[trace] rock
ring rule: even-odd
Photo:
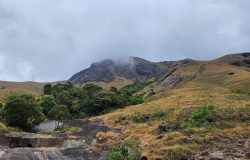
[[[208,152],[206,151],[204,151],[199,154],[202,156],[207,156],[208,154]]]
[[[37,134],[25,132],[8,132],[10,133],[6,133],[5,136],[9,141],[9,146],[13,148],[18,147],[50,147],[59,145],[63,142],[63,138],[56,137],[54,136],[41,134]]]
[[[0,160],[39,160],[39,156],[38,158],[30,149],[26,148],[15,148],[17,149],[12,149],[6,152],[8,153],[4,154],[1,158],[0,156]]]
[[[241,56],[245,58],[246,58],[250,57],[250,53],[242,53]]]
[[[195,159],[197,160],[204,160],[204,157],[200,156]]]
[[[159,79],[165,72],[166,68],[162,68],[163,64],[151,62],[140,58],[134,57],[130,57],[127,61],[121,62],[117,62],[111,59],[107,59],[96,63],[93,63],[90,68],[83,70],[80,72],[72,76],[69,81],[74,84],[81,84],[92,81],[102,82],[106,82],[110,83],[111,82],[117,77],[123,77],[127,79],[129,79],[133,81],[139,81],[148,79],[153,78]],[[166,67],[170,64],[166,64],[166,66],[164,67]]]
[[[161,139],[165,136],[162,135],[160,135],[155,138],[160,139]]]
[[[223,160],[224,156],[222,152],[220,151],[216,151],[218,152],[214,152],[210,154],[210,160]]]
[[[142,155],[141,160],[147,160],[149,159],[145,156],[143,156]]]
[[[86,142],[83,138],[82,140],[65,140],[63,144],[62,143],[62,147],[67,149],[70,148],[82,147],[86,146]]]
[[[245,144],[244,148],[245,154],[247,158],[250,158],[250,140],[248,140]]]
[[[159,131],[162,132],[167,132],[168,131],[168,127],[166,125],[160,124],[158,127]]]
[[[1,151],[0,149],[0,156],[1,158],[3,154],[4,155],[6,152],[5,151]]]

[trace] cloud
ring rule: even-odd
[[[154,1],[150,0],[57,0],[0,0],[0,63],[0,79],[21,81],[25,80],[50,81],[67,79],[76,72],[87,67],[93,62],[108,58],[116,58],[131,56],[135,56],[145,58],[153,61],[174,60],[185,58],[202,59],[212,59],[225,54],[246,51],[250,51],[250,26],[249,17],[250,11],[248,7],[250,4],[249,0],[202,0],[158,0]]]

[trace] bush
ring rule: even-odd
[[[44,85],[43,90],[44,95],[50,95],[52,90],[52,85],[49,83],[48,83]]]
[[[132,121],[136,123],[141,123],[145,122],[150,119],[150,117],[146,115],[142,114],[138,112],[134,113],[131,117]]]
[[[159,119],[164,118],[167,114],[167,112],[159,109],[158,109],[156,110],[155,111],[153,117],[157,119]]]
[[[44,122],[45,117],[42,112],[41,108],[37,102],[32,96],[33,95],[25,94],[16,94],[9,96],[6,101],[6,104],[4,108],[4,119],[8,125],[14,127],[18,127],[21,129],[27,130],[31,130],[34,126],[40,124],[43,120]]]
[[[143,103],[143,97],[139,95],[134,95],[130,97],[129,100],[129,101],[131,105],[135,105]]]
[[[203,108],[196,109],[196,110],[192,112],[190,119],[191,124],[194,126],[199,126],[197,127],[208,124],[209,122],[209,118],[210,118],[212,114],[212,111],[215,107],[213,105],[210,105],[206,106],[201,107]]]
[[[38,101],[39,105],[42,107],[44,115],[48,116],[49,111],[55,106],[56,106],[56,102],[54,96],[50,95],[44,95],[40,97]]]
[[[141,156],[142,148],[141,150],[140,141],[137,139],[133,140],[130,140],[122,143],[118,145],[111,148],[108,152],[108,160],[140,160]]]
[[[50,110],[49,115],[50,118],[57,120],[67,119],[70,118],[70,114],[67,108],[67,106],[63,105],[57,105],[55,106]]]

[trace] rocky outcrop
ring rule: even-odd
[[[177,61],[161,62],[157,63],[148,61],[140,58],[135,57],[131,57],[130,59],[124,62],[117,62],[113,60],[104,60],[100,62],[92,64],[91,67],[80,72],[71,77],[69,81],[74,84],[82,84],[88,82],[108,82],[108,83],[112,82],[115,78],[116,77],[122,77],[126,79],[131,80],[135,82],[138,81],[147,80],[152,78],[156,80],[162,79],[164,75],[165,75],[170,72],[175,68],[181,65],[183,65],[188,63],[193,60],[191,60],[185,59],[187,60]]]
[[[63,160],[105,160],[107,154],[106,150],[109,146],[108,147],[109,143],[103,143],[97,140],[97,133],[99,132],[117,134],[121,131],[120,129],[112,128],[102,125],[100,121],[95,122],[85,119],[80,120],[66,120],[62,122],[65,124],[70,125],[82,128],[82,130],[75,133],[62,134],[54,135],[48,135],[31,133],[23,132],[11,132],[4,135],[9,139],[10,147],[15,147],[13,148],[4,147],[6,148],[0,148],[0,160]],[[49,122],[45,124],[50,124]]]

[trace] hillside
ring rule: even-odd
[[[90,68],[84,70],[74,75],[69,81],[75,85],[68,84],[63,85],[53,86],[53,96],[60,100],[57,104],[64,104],[67,99],[68,108],[73,108],[74,114],[83,113],[83,117],[86,116],[86,111],[101,109],[90,118],[94,122],[113,128],[117,128],[121,129],[121,133],[103,132],[96,132],[93,136],[97,138],[97,146],[103,149],[103,144],[105,147],[132,139],[138,138],[141,142],[142,150],[144,156],[151,160],[187,160],[192,159],[199,160],[214,159],[221,160],[225,159],[234,160],[238,159],[243,160],[250,159],[250,53],[241,53],[237,54],[227,55],[214,60],[206,61],[200,61],[188,59],[177,61],[153,62],[134,57],[125,62],[118,62],[111,60],[106,60],[92,64]],[[27,93],[39,94],[44,84],[32,82],[17,83],[13,82],[0,82],[2,89],[1,95],[6,95],[12,91],[29,92]],[[122,100],[138,96],[145,102],[141,104],[135,103],[127,103],[118,107],[112,108],[108,108],[115,102],[124,102]],[[111,88],[110,90],[104,90],[98,86],[92,85],[84,85],[90,83],[95,83],[107,89],[113,86],[120,89]],[[81,103],[87,110],[81,112]],[[129,104],[139,104],[137,105],[126,106]],[[105,115],[95,116],[101,113]]]
[[[193,156],[197,159],[213,159],[213,155],[219,159],[232,159],[237,158],[245,160],[250,158],[250,89],[250,74],[249,67],[250,53],[229,55],[210,61],[193,61],[181,65],[171,74],[162,78],[155,82],[153,88],[157,89],[160,85],[161,91],[149,99],[147,103],[134,106],[130,106],[99,117],[98,118],[104,120],[105,124],[115,127],[120,127],[123,131],[122,139],[129,139],[138,136],[142,143],[144,154],[150,159],[156,159],[156,158],[173,160],[178,159],[192,159]],[[177,75],[183,78],[179,84],[170,90],[162,88],[162,82],[168,82]],[[203,107],[208,105],[212,105],[211,110],[205,107]],[[208,119],[203,119],[208,115]]]
[[[154,80],[155,82],[153,86],[157,91],[163,89],[176,87],[178,85],[187,83],[188,82],[208,75],[202,73],[211,68],[212,72],[217,72],[217,69],[221,69],[221,74],[224,67],[224,74],[228,74],[232,77],[238,77],[237,72],[242,73],[242,72],[249,73],[250,67],[250,53],[242,53],[238,54],[229,55],[210,61],[199,61],[188,59],[176,61],[152,62],[139,58],[134,57],[130,57],[130,61],[118,62],[111,60],[104,60],[100,62],[94,63],[88,68],[72,76],[69,80],[71,83],[81,85],[87,83],[95,83],[100,85],[105,88],[113,86],[120,88],[126,85],[134,82],[143,81],[150,81]],[[235,71],[237,73],[233,76],[234,72]]]
[[[0,81],[0,100],[4,98],[10,94],[15,92],[20,93],[30,93],[36,95],[40,94],[42,93],[42,89],[44,85],[44,83],[32,82],[14,82]]]

